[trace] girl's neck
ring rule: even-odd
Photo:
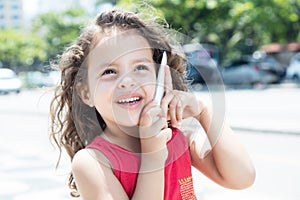
[[[111,126],[107,126],[105,130],[102,135],[102,137],[110,142],[128,150],[129,151],[136,153],[140,153],[140,142],[138,130],[139,130],[138,127],[129,127]]]

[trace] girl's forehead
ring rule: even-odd
[[[139,34],[138,30],[133,29],[127,30],[112,29],[111,31],[103,35],[99,40],[95,46],[95,49],[108,48],[116,48],[125,47],[120,49],[124,50],[129,49],[129,50],[138,48],[139,49],[144,47],[149,48],[150,46],[146,38]]]
[[[104,35],[98,42],[88,55],[86,61],[89,67],[104,64],[110,63],[113,61],[124,55],[137,51],[142,50],[146,50],[152,49],[147,40],[135,31],[131,30],[132,31],[124,31],[109,35]]]

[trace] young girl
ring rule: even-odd
[[[225,120],[219,130],[212,119],[212,111],[204,101],[187,92],[184,82],[185,60],[169,41],[164,33],[153,23],[140,19],[137,14],[115,10],[111,10],[100,14],[92,25],[85,28],[75,43],[63,53],[59,66],[61,70],[61,82],[57,89],[51,105],[52,126],[51,135],[61,151],[65,148],[72,161],[72,171],[69,181],[69,186],[77,191],[84,200],[109,199],[121,200],[126,199],[149,199],[153,200],[164,199],[172,200],[177,199],[196,199],[194,192],[191,168],[193,166],[215,182],[227,188],[238,189],[246,188],[253,184],[255,177],[255,170],[248,155],[228,125]],[[182,120],[192,116],[202,125],[213,148],[203,159],[199,152],[199,142],[193,134],[186,134],[179,129]],[[154,100],[157,72],[160,67],[165,67],[165,93],[160,103]],[[160,66],[163,52],[167,53],[167,66]]]

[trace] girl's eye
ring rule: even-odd
[[[148,66],[144,65],[138,65],[135,70],[138,70],[136,71],[141,70],[148,70],[149,69]]]
[[[112,69],[106,69],[102,74],[102,76],[107,75],[116,74],[116,71]]]

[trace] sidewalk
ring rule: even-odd
[[[215,102],[219,104],[224,104],[225,108],[224,116],[228,119],[233,129],[237,130],[269,133],[286,134],[300,135],[300,89],[299,85],[287,83],[285,84],[276,85],[261,89],[242,89],[238,90],[226,88],[225,92],[221,91],[222,94],[215,94],[206,90],[195,92],[198,98],[206,98],[208,97]],[[219,106],[214,106],[219,110],[223,110],[218,107]]]
[[[272,88],[260,91],[246,91],[232,92],[230,91],[226,93],[228,109],[227,107],[227,113],[231,120],[233,128],[237,130],[243,130],[270,133],[278,133],[300,135],[300,88],[288,87],[286,88]]]

